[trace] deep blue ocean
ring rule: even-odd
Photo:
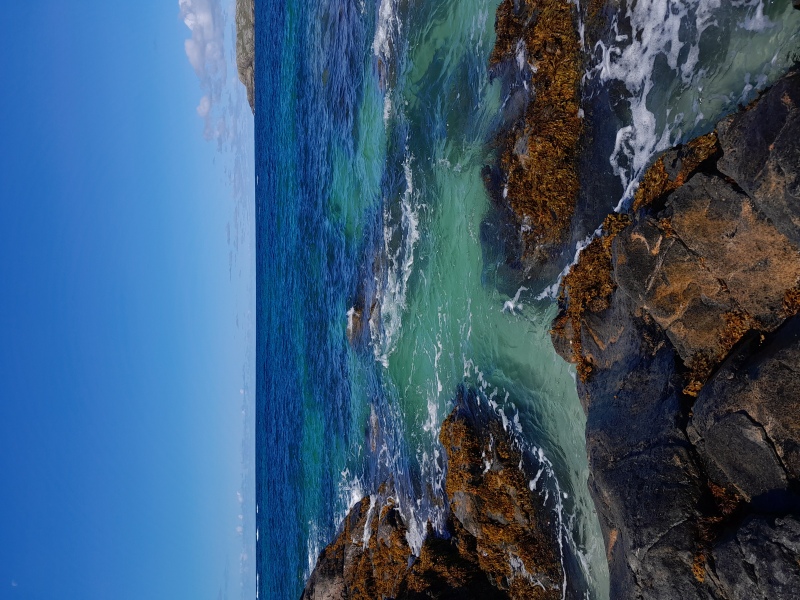
[[[428,521],[440,529],[444,460],[437,437],[459,385],[469,385],[501,416],[509,432],[540,461],[540,472],[530,485],[544,496],[560,528],[563,552],[579,559],[590,598],[607,598],[608,578],[603,544],[587,485],[583,413],[575,393],[574,370],[554,354],[548,332],[556,307],[545,291],[501,270],[481,170],[494,159],[491,141],[500,126],[509,86],[490,78],[486,62],[493,45],[496,0],[256,0],[256,109],[255,132],[257,269],[256,432],[257,567],[259,598],[298,599],[320,551],[334,538],[338,526],[352,504],[391,477],[409,530],[409,543],[418,549]],[[617,39],[619,45],[585,50],[596,57],[586,76],[600,86],[616,82],[629,90],[629,115],[620,118],[614,153],[607,167],[629,194],[652,154],[705,129],[778,76],[792,58],[780,48],[797,48],[798,18],[786,0],[764,6],[757,0],[744,0],[734,9],[712,1],[688,0],[667,15],[658,12],[659,0],[642,0],[621,10],[641,35]],[[697,37],[681,50],[672,41],[683,26]],[[533,65],[522,48],[517,58],[521,79]],[[699,41],[706,30],[727,45]],[[609,210],[625,198],[608,198]]]

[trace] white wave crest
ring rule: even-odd
[[[625,193],[614,210],[624,210],[635,192],[640,179],[654,155],[671,147],[706,118],[718,116],[701,111],[703,98],[718,103],[717,111],[727,108],[719,101],[728,91],[709,89],[702,95],[706,84],[722,76],[716,74],[717,66],[701,56],[701,47],[710,48],[721,41],[720,29],[730,29],[730,41],[717,49],[718,54],[712,62],[723,60],[735,62],[727,53],[736,52],[735,44],[755,33],[776,29],[776,25],[765,14],[765,0],[631,0],[626,3],[622,18],[616,17],[612,24],[614,40],[607,45],[601,41],[594,47],[600,58],[588,76],[597,76],[601,82],[622,82],[629,93],[628,103],[630,112],[627,123],[617,131],[614,149],[609,159],[613,171],[620,179]],[[665,91],[664,82],[671,77],[679,83],[679,90]],[[696,90],[696,100],[680,105],[671,95],[691,97]],[[741,97],[748,101],[757,87],[746,85]],[[764,42],[753,38],[752,43]]]
[[[403,164],[406,188],[400,199],[400,223],[392,222],[390,207],[388,203],[384,207],[384,251],[386,262],[386,273],[377,281],[381,314],[380,324],[374,324],[372,333],[373,345],[376,359],[388,368],[388,358],[395,349],[401,332],[402,316],[406,308],[406,300],[409,280],[413,271],[415,247],[420,237],[419,226],[419,216],[413,181],[412,163],[415,158],[410,153],[406,153]],[[398,233],[401,237],[400,243],[396,243],[395,237]]]
[[[401,22],[397,13],[396,0],[381,0],[378,11],[375,33],[372,46],[374,55],[388,63],[391,57],[391,49],[393,41],[401,32]]]
[[[654,86],[653,71],[657,60],[665,60],[670,69],[686,83],[690,83],[695,75],[701,35],[714,22],[713,11],[719,8],[721,0],[690,0],[686,2],[675,2],[660,0],[639,0],[629,5],[625,17],[630,22],[631,34],[619,34],[618,22],[614,23],[615,43],[607,46],[598,41],[602,57],[597,69],[600,80],[604,82],[615,80],[623,83],[629,92],[630,125],[621,128],[617,133],[614,150],[609,160],[614,173],[619,176],[625,192],[616,210],[620,210],[635,191],[640,177],[653,155],[668,148],[671,144],[673,130],[679,125],[675,120],[659,128],[655,114],[648,108],[647,99]],[[693,19],[696,33],[689,41],[682,41],[681,31],[686,29],[688,19]],[[683,48],[688,44],[688,53]]]

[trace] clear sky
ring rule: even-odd
[[[236,496],[251,493],[243,483],[243,424],[249,391],[253,318],[251,183],[243,157],[252,161],[252,120],[232,67],[232,18],[225,26],[210,0],[144,0],[137,2],[35,0],[3,3],[4,32],[0,39],[0,298],[0,598],[108,600],[240,598],[240,559],[249,531],[236,531],[251,518]],[[204,14],[213,18],[193,33],[184,21]],[[227,73],[212,51],[224,42]]]

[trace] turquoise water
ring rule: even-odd
[[[564,556],[578,558],[590,598],[607,598],[608,576],[600,530],[587,487],[583,413],[576,396],[574,371],[554,353],[548,331],[556,307],[531,284],[509,277],[495,258],[498,239],[480,170],[494,160],[490,143],[499,126],[504,93],[500,81],[491,81],[487,69],[497,1],[482,0],[343,2],[266,0],[257,4],[256,216],[257,224],[257,554],[260,598],[297,598],[322,548],[331,541],[342,518],[355,502],[391,477],[409,528],[409,543],[419,548],[427,520],[442,529],[443,454],[437,440],[439,427],[451,409],[458,385],[472,385],[505,421],[510,434],[539,460],[541,474],[534,483],[559,525]],[[709,18],[692,2],[676,4],[678,38],[653,34],[651,45],[632,49],[643,34],[622,39],[626,26],[621,20],[615,44],[594,50],[597,62],[586,75],[604,84],[618,79],[630,92],[619,111],[618,147],[607,163],[629,189],[659,145],[701,130],[788,65],[799,26],[786,1],[759,11],[758,3],[738,2],[738,15],[761,14],[773,21],[739,19],[709,0]],[[713,35],[718,42],[699,45],[695,63],[690,45],[670,64],[668,58],[681,35]],[[715,62],[746,42],[760,45],[757,55],[738,59],[726,71]],[[656,28],[667,21],[644,13],[645,1],[631,9],[632,27]],[[646,69],[624,70],[623,58],[638,52]],[[697,33],[701,18],[718,22]],[[660,72],[678,73],[667,86]],[[608,197],[609,210],[622,200]]]

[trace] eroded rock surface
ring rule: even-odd
[[[406,538],[406,522],[389,481],[374,495],[363,499],[352,508],[335,540],[321,554],[302,597],[308,600],[380,599],[393,598],[410,600],[426,598],[455,599],[561,599],[564,577],[555,525],[539,494],[527,486],[532,474],[526,472],[527,458],[520,453],[496,416],[478,403],[473,393],[462,390],[456,407],[443,424],[439,438],[447,453],[448,463],[445,483],[449,508],[445,535],[437,535],[430,528],[419,555],[415,556]],[[574,581],[569,584],[576,589],[581,583]],[[575,589],[570,589],[567,597],[575,596]]]
[[[662,155],[647,172],[635,200],[633,214],[606,223],[606,234],[588,247],[562,287],[561,312],[553,327],[553,343],[561,355],[579,365],[579,394],[587,412],[587,449],[592,473],[590,487],[601,519],[611,573],[611,598],[790,598],[798,595],[800,527],[800,324],[798,294],[800,279],[800,226],[798,196],[800,181],[800,73],[786,75],[749,108],[719,123],[716,131]]]

